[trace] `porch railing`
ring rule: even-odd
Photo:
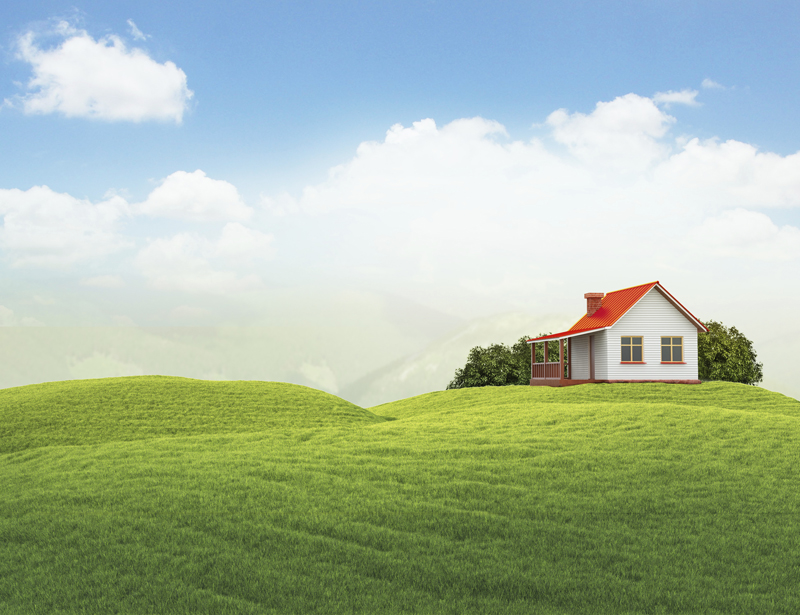
[[[532,364],[532,378],[551,379],[560,379],[559,373],[560,363],[556,362],[549,362],[547,363],[536,363]]]

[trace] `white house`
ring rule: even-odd
[[[698,384],[698,332],[707,331],[706,327],[657,281],[608,293],[586,293],[587,313],[567,331],[529,340],[532,360],[530,385],[561,386],[600,382],[658,382]],[[559,362],[548,362],[548,343],[559,343]],[[535,350],[537,343],[544,343],[544,362],[537,364]]]

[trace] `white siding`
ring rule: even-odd
[[[613,329],[602,330],[592,334],[593,340],[595,363],[595,379],[600,380],[604,380],[609,379],[609,375],[608,362],[607,358],[609,353],[608,335]]]
[[[598,359],[596,371],[602,361],[607,365],[606,375],[596,374],[597,379],[622,380],[637,380],[641,379],[664,380],[696,380],[698,376],[697,330],[693,324],[653,287],[633,308],[605,332],[608,341],[604,355],[607,360]],[[660,336],[683,336],[683,352],[685,364],[661,364]],[[621,364],[621,336],[643,336],[643,356],[645,364]],[[600,353],[596,353],[596,357],[601,357]]]
[[[588,354],[589,350],[588,335],[582,335],[571,339],[572,351],[572,355],[570,359],[572,372],[571,377],[573,379],[585,380],[589,378],[589,358]]]

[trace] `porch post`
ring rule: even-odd
[[[559,380],[565,380],[564,373],[564,340],[560,338],[559,343]]]
[[[545,340],[543,343],[544,352],[543,350],[544,360],[543,358],[544,365],[542,369],[543,371],[543,378],[547,379],[548,375],[548,370],[547,366],[548,360],[548,341]]]
[[[533,379],[534,375],[533,370],[534,372],[535,354],[535,342],[534,342],[530,344],[531,350],[531,379]]]
[[[568,379],[572,379],[571,367],[572,357],[572,340],[571,336],[568,340],[567,350],[568,358],[567,365]]]

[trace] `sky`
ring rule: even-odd
[[[586,308],[583,296],[658,280],[699,318],[737,327],[755,343],[768,388],[800,397],[800,326],[794,312],[800,303],[800,79],[800,6],[795,2],[414,2],[53,2],[6,3],[0,9],[0,369],[0,387],[67,378],[156,373],[209,378],[284,380],[319,387],[360,403],[377,403],[444,387],[471,347],[569,327]]]

